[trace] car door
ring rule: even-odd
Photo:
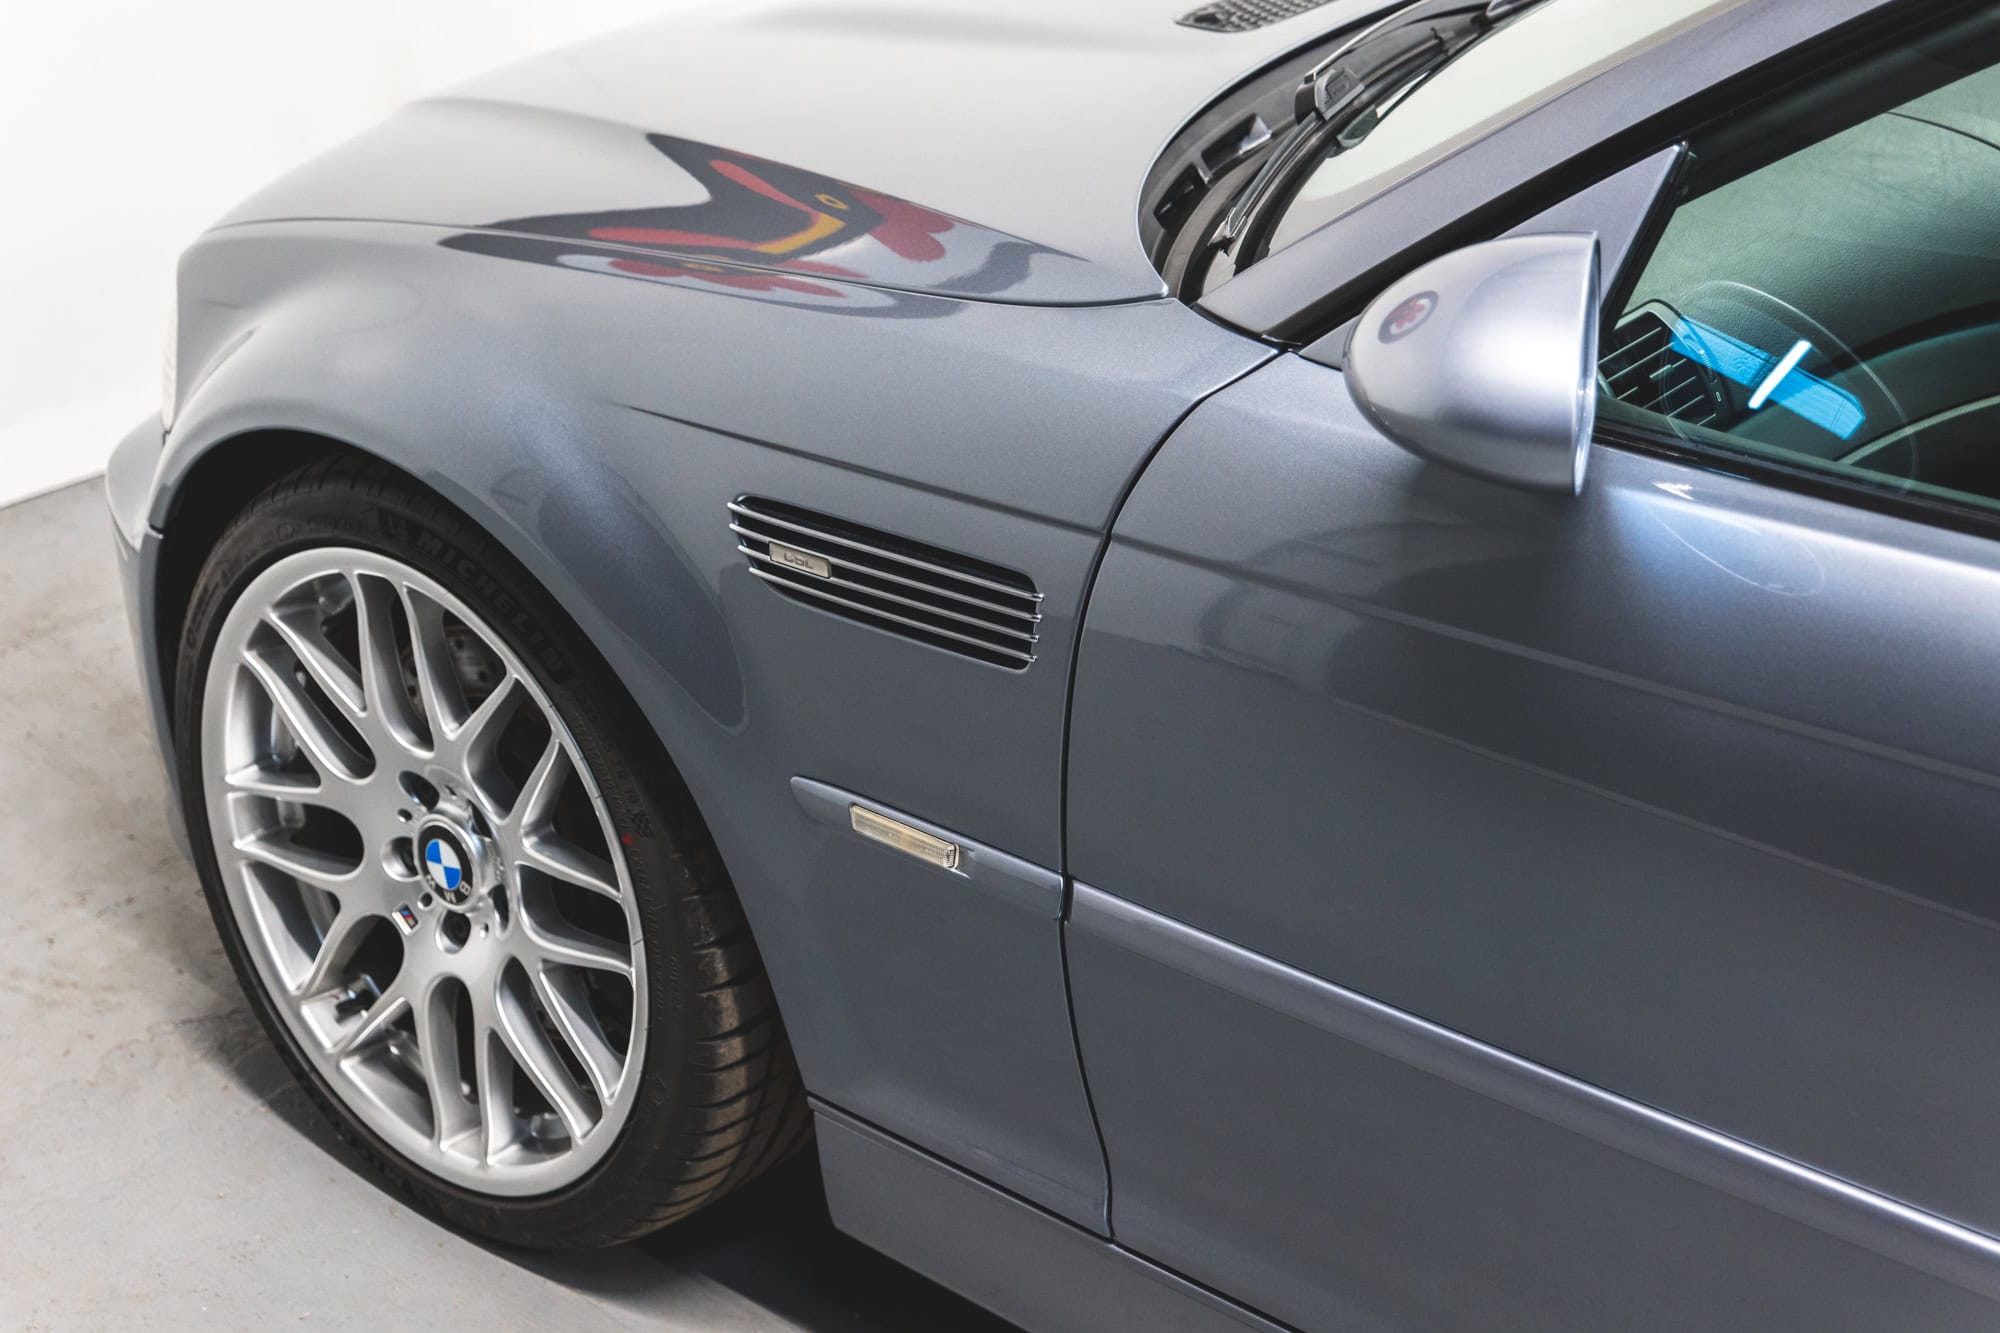
[[[1125,504],[1097,578],[1079,651],[1068,775],[1069,862],[1076,881],[1065,937],[1080,1048],[1110,1167],[1117,1242],[1299,1327],[1994,1327],[2000,1313],[2000,1155],[1988,1150],[2000,1089],[2000,892],[2000,357],[2000,96],[1989,17],[1697,133],[1694,170],[1616,284],[1605,322],[1599,439],[1580,495],[1538,496],[1417,460],[1370,426],[1339,369],[1283,356],[1201,405],[1164,446]]]

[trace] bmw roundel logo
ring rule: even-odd
[[[434,887],[447,896],[455,898],[462,890],[465,870],[460,851],[442,836],[433,836],[426,843],[423,854],[426,875]]]
[[[1392,343],[1414,332],[1429,319],[1436,309],[1439,301],[1438,294],[1433,291],[1422,291],[1408,298],[1393,309],[1384,319],[1378,331],[1380,342]]]

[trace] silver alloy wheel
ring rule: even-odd
[[[228,901],[266,994],[318,1073],[355,1115],[413,1165],[479,1193],[515,1196],[545,1193],[575,1181],[605,1154],[635,1102],[646,1029],[644,955],[631,880],[605,805],[572,737],[541,686],[506,643],[436,580],[380,553],[327,546],[282,558],[254,578],[225,617],[207,670],[200,730],[208,820]]]

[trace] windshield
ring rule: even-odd
[[[1264,249],[1276,250],[1474,140],[1682,30],[1742,2],[1734,0],[1551,0],[1498,30],[1380,106],[1364,137],[1343,136],[1304,178],[1283,209]]]
[[[1338,35],[1317,50],[1301,53],[1193,122],[1161,156],[1142,229],[1164,276],[1184,299],[1197,299],[1241,270],[1535,108],[1679,33],[1745,2],[1741,0],[1411,0]]]

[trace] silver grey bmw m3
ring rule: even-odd
[[[1031,1329],[1996,1328],[2000,1310],[2000,679],[2000,5],[1942,0],[882,0],[797,0],[683,14],[506,70],[421,103],[242,203],[182,258],[162,411],[123,441],[106,478],[133,631],[188,850],[246,995],[301,1084],[372,1168],[445,1222],[519,1246],[602,1246],[681,1219],[812,1144],[840,1228]]]

